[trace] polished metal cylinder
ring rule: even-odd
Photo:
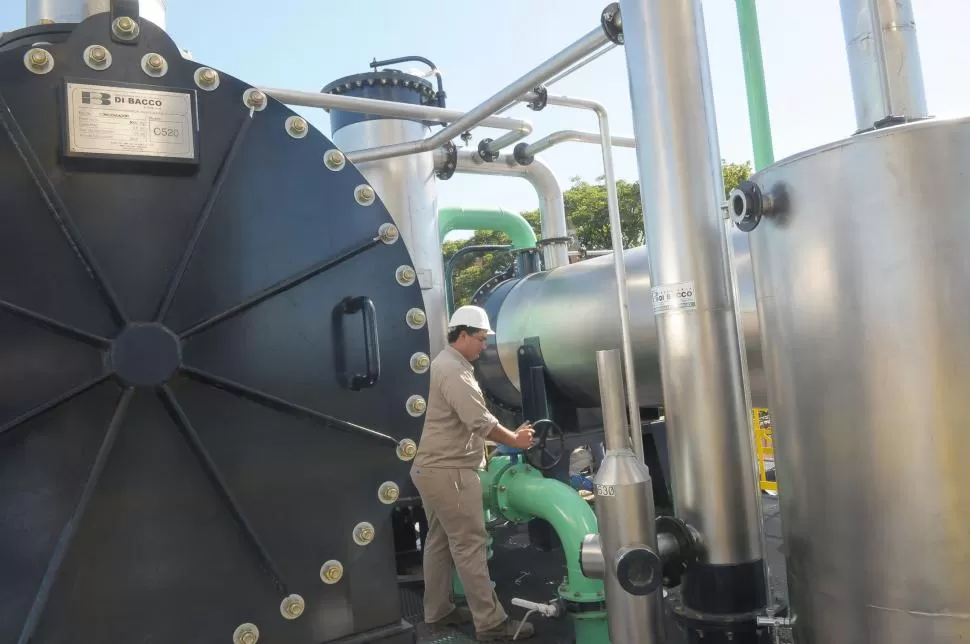
[[[497,369],[479,371],[483,384],[492,396],[509,406],[520,405],[517,351],[527,337],[539,337],[541,345],[555,348],[542,354],[549,376],[573,401],[582,406],[595,407],[600,405],[595,359],[596,350],[622,347],[620,321],[616,313],[617,300],[611,254],[526,277],[494,292],[503,299],[495,308],[493,323],[497,337],[483,356],[483,364],[497,365]],[[659,353],[646,248],[641,247],[625,251],[628,296],[638,399],[641,408],[663,406],[663,393],[660,378]],[[729,234],[737,283],[752,400],[754,406],[767,407],[759,328],[747,234],[733,229]],[[491,297],[485,300],[487,308],[492,308]]]
[[[840,0],[843,29],[848,60],[858,130],[864,131],[892,119],[908,121],[925,118],[928,114],[912,0]]]
[[[444,272],[437,221],[437,188],[435,180],[433,153],[425,152],[355,164],[357,169],[364,175],[392,216],[412,257],[417,278],[423,294],[432,355],[436,355],[446,346],[447,322],[443,276]],[[429,127],[421,122],[401,119],[381,118],[366,120],[359,120],[334,131],[332,139],[341,151],[348,152],[423,139],[430,135]]]
[[[26,26],[33,26],[50,22],[55,23],[77,23],[96,13],[109,12],[111,4],[110,0],[27,0],[26,7]],[[151,21],[162,29],[166,29],[166,0],[139,0],[139,7],[140,17]]]
[[[627,430],[627,419],[623,396],[624,386],[622,369],[615,350],[596,351],[596,365],[598,376],[598,388],[601,393],[601,406],[604,429],[604,439],[606,451],[631,449],[629,432]]]
[[[750,234],[773,425],[783,527],[788,550],[788,576],[796,642],[800,644],[942,644],[970,640],[970,577],[965,573],[970,556],[970,408],[966,389],[970,378],[970,247],[970,181],[970,118],[951,121],[924,121],[862,134],[780,161],[752,178],[776,205]]]
[[[678,516],[699,531],[705,540],[702,564],[735,565],[762,560],[764,551],[753,441],[743,382],[741,351],[721,205],[724,194],[701,0],[621,0],[621,6],[643,208],[663,392],[675,502]]]
[[[599,529],[599,542],[605,567],[604,581],[610,638],[612,642],[651,644],[662,641],[662,564],[656,548],[655,512],[651,477],[648,469],[630,450],[624,410],[625,404],[620,357],[618,350],[597,351],[596,360],[604,405],[604,427],[607,452],[594,479],[596,491],[595,507]]]

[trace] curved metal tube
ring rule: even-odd
[[[519,165],[511,155],[501,155],[494,162],[488,163],[482,160],[478,153],[466,150],[458,151],[456,172],[460,173],[518,177],[528,180],[538,192],[541,221],[542,246],[544,263],[547,270],[561,266],[565,266],[569,263],[567,241],[568,233],[565,214],[563,191],[550,168],[538,158],[527,166]],[[435,163],[436,169],[440,169],[446,161],[445,154],[436,154]]]
[[[609,40],[602,27],[596,28],[488,99],[456,121],[424,140],[389,145],[358,151],[347,155],[348,159],[355,163],[370,161],[435,150],[466,130],[478,124],[497,110],[558,73],[597,50]],[[506,134],[503,139],[507,138],[506,145],[519,139]]]
[[[614,263],[615,285],[619,307],[624,378],[629,418],[629,432],[634,453],[641,463],[644,458],[640,412],[638,399],[630,323],[630,318],[623,244],[615,175],[613,164],[610,127],[607,110],[601,103],[586,99],[549,95],[546,100],[548,104],[589,110],[595,113],[599,122],[601,150],[603,161],[612,247],[614,255]],[[533,93],[525,100],[532,100]]]
[[[594,144],[602,144],[602,138],[600,134],[575,130],[560,130],[552,133],[527,146],[523,151],[526,156],[534,156],[556,145],[567,142],[580,142]],[[636,141],[634,137],[611,136],[611,144],[617,147],[636,148]]]
[[[424,121],[453,123],[466,116],[466,112],[432,106],[424,106],[384,100],[274,88],[258,88],[265,94],[285,104],[328,109],[336,109],[367,114]],[[503,117],[491,116],[482,120],[478,125],[485,127],[513,130],[524,132],[526,137],[532,130],[532,124],[527,120]],[[348,157],[354,156],[352,151]]]

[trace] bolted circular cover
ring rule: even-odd
[[[403,242],[382,242],[377,231],[392,219],[380,201],[360,206],[353,193],[366,179],[350,164],[334,172],[323,161],[334,145],[314,129],[298,137],[286,122],[295,113],[272,99],[253,110],[242,99],[249,85],[220,72],[217,87],[196,85],[198,63],[186,60],[164,32],[142,19],[137,40],[125,43],[112,36],[110,14],[99,14],[78,25],[67,39],[46,45],[28,38],[0,53],[0,643],[230,643],[237,628],[251,623],[266,643],[317,643],[360,632],[400,628],[390,508],[377,494],[384,481],[406,482],[409,464],[396,457],[397,441],[417,438],[423,420],[406,412],[410,395],[427,396],[428,376],[411,370],[411,355],[429,351],[428,331],[407,326],[407,311],[424,306],[419,285],[398,285],[395,270],[412,262]],[[95,43],[109,49],[111,65],[101,71],[88,66],[83,52]],[[28,49],[42,46],[54,58],[51,70],[29,69]],[[339,561],[345,571],[339,583],[323,583],[319,570],[328,561]],[[364,521],[374,527],[374,540],[364,546],[354,543],[354,527]],[[145,67],[146,53],[164,57],[164,75]],[[292,595],[304,602],[303,613],[280,610]]]

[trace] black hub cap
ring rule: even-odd
[[[111,351],[111,363],[116,375],[125,383],[132,386],[157,386],[163,384],[174,374],[181,364],[181,344],[176,335],[160,324],[146,323],[136,323],[126,327],[113,343]]]

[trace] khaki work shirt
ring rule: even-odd
[[[417,454],[413,466],[417,468],[450,468],[485,469],[485,439],[499,423],[495,416],[487,409],[483,395],[475,378],[472,365],[455,349],[449,346],[439,353],[432,362],[430,369],[430,388],[425,420]]]

